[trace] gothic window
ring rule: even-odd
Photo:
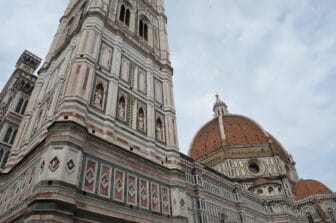
[[[22,98],[20,98],[15,110],[16,113],[22,113],[20,112],[23,104],[24,103],[24,99]]]
[[[125,121],[126,117],[126,101],[124,96],[122,96],[119,98],[118,105],[118,118],[123,121]]]
[[[100,83],[98,83],[95,89],[94,100],[94,105],[100,108],[104,107],[103,106],[104,96],[104,88],[102,84]]]
[[[141,106],[140,109],[138,111],[138,129],[144,131],[145,131],[145,121],[146,121],[144,109]]]
[[[120,10],[119,16],[119,20],[127,26],[130,26],[130,20],[131,12],[129,8],[124,5],[121,5]]]
[[[309,214],[311,213],[307,214],[307,218],[309,223],[314,223],[314,220],[311,214]]]
[[[139,36],[141,37],[146,41],[148,41],[148,26],[147,22],[146,22],[142,19],[140,19],[139,24]]]
[[[274,191],[273,187],[269,187],[268,190],[268,191],[270,194]]]
[[[157,117],[156,124],[156,136],[158,140],[163,141],[164,141],[164,132],[163,123],[160,117],[158,119]]]

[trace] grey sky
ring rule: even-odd
[[[185,154],[196,131],[206,122],[212,118],[212,108],[215,92],[218,92],[228,105],[230,112],[248,116],[255,120],[275,136],[295,158],[299,175],[303,178],[313,178],[321,180],[336,192],[336,161],[336,100],[334,96],[336,87],[336,1],[332,0],[319,1],[315,0],[197,0],[166,0],[171,57],[174,69],[174,79],[179,138],[181,151]],[[0,67],[2,74],[0,80],[2,86],[12,72],[17,58],[24,49],[28,49],[43,58],[45,55],[57,27],[58,21],[64,10],[68,0],[12,0],[10,1],[0,1],[0,17],[1,21],[0,42]]]

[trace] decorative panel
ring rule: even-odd
[[[98,195],[108,198],[110,198],[111,184],[111,180],[112,168],[103,164],[102,164],[100,168],[100,175],[98,191]]]
[[[165,214],[169,215],[170,213],[170,198],[169,189],[166,187],[162,186],[161,189],[162,206],[162,213]]]
[[[101,49],[99,60],[99,65],[106,69],[106,70],[110,70],[111,66],[113,50],[112,47],[109,46],[105,43],[103,43]]]
[[[151,183],[151,207],[152,211],[159,212],[160,212],[160,198],[159,185],[156,183]]]
[[[145,209],[149,209],[149,182],[147,180],[141,179],[139,181],[139,201],[140,207]]]
[[[132,205],[137,206],[138,201],[137,200],[137,177],[134,175],[128,174],[127,179],[127,204],[128,204]]]
[[[97,163],[98,162],[88,159],[86,161],[85,168],[83,184],[83,191],[85,191],[91,193],[95,193],[96,182],[97,168],[98,170]]]
[[[123,171],[116,169],[115,168],[114,175],[114,186],[113,195],[113,199],[120,202],[124,202],[125,199],[124,198],[125,178],[125,173]]]

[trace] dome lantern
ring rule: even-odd
[[[216,94],[215,97],[216,97],[216,101],[213,107],[214,116],[217,117],[219,117],[223,115],[227,115],[229,113],[228,110],[227,106],[220,98],[219,94]]]

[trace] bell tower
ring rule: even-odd
[[[15,143],[16,147],[11,154],[10,162],[14,163],[22,156],[28,152],[48,134],[48,128],[58,121],[67,122],[74,122],[86,128],[89,133],[125,149],[130,150],[152,161],[169,165],[177,162],[178,156],[176,152],[178,148],[172,80],[173,70],[170,63],[166,26],[167,22],[163,0],[95,0],[85,1],[71,0],[60,21],[58,29],[43,65],[39,72],[39,77],[27,108],[27,114],[19,130],[20,137]]]

